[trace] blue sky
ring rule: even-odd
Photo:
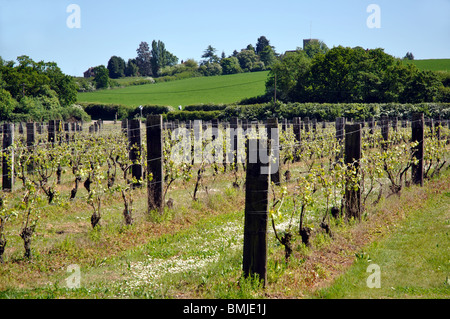
[[[255,45],[258,37],[265,35],[279,53],[302,46],[302,39],[311,37],[321,39],[331,48],[338,45],[369,48],[384,48],[385,52],[401,58],[409,51],[413,53],[416,59],[450,58],[450,0],[307,0],[220,0],[182,0],[89,0],[0,0],[0,56],[6,60],[14,60],[21,55],[28,55],[34,60],[55,61],[66,74],[80,76],[88,67],[107,63],[111,56],[116,55],[127,60],[136,56],[136,49],[141,41],[162,40],[168,49],[181,60],[192,58],[199,61],[203,52],[208,45],[215,47],[219,55],[223,51],[228,55],[251,44]],[[366,10],[370,4],[377,4],[381,11],[381,28],[369,28],[366,22],[371,13]],[[71,3],[80,6],[80,28],[69,28],[65,22],[70,15],[66,10]]]

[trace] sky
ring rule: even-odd
[[[364,48],[384,48],[386,53],[402,58],[408,52],[412,52],[416,59],[450,58],[450,0],[233,0],[94,0],[0,0],[0,56],[5,60],[15,60],[18,56],[27,55],[36,61],[56,62],[65,74],[80,76],[91,66],[106,65],[112,55],[121,56],[125,61],[136,56],[136,50],[142,40],[150,44],[154,39],[163,41],[167,49],[181,60],[192,58],[198,61],[209,44],[216,48],[219,57],[223,50],[228,57],[235,50],[239,51],[249,44],[256,46],[257,39],[264,34],[278,53],[302,47],[303,39],[316,38],[326,43],[329,48],[340,45],[351,47],[360,46]],[[76,4],[80,10],[72,10],[70,4]],[[370,9],[372,4],[376,4],[376,10]]]

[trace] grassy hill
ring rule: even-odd
[[[404,63],[411,63],[415,64],[418,68],[422,70],[441,71],[450,71],[450,59],[426,59],[422,60],[404,60]]]
[[[137,106],[144,104],[182,106],[201,103],[232,103],[245,98],[261,95],[265,92],[265,82],[268,74],[268,70],[263,72],[246,73],[209,77],[200,77],[161,83],[127,87],[119,89],[103,90],[92,92],[78,94],[78,102],[89,102],[110,103]]]

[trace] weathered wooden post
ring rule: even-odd
[[[70,123],[66,122],[64,123],[64,127],[66,142],[69,143],[70,141]]]
[[[345,155],[344,159],[347,166],[348,173],[345,191],[345,210],[347,218],[354,218],[360,220],[361,216],[361,192],[360,183],[354,180],[358,180],[361,152],[361,124],[345,124]]]
[[[275,168],[270,177],[272,182],[279,186],[281,180],[280,167],[280,161],[279,154],[280,156],[279,145],[279,135],[278,118],[268,118],[267,121],[267,134],[270,145],[271,157],[270,155],[271,161],[271,165]]]
[[[299,117],[294,117],[293,122],[294,120],[293,127],[293,132],[296,139],[296,145],[294,149],[295,150],[295,154],[294,157],[295,161],[299,161],[300,157],[299,155],[298,157],[298,153],[301,147],[301,118]]]
[[[418,142],[417,146],[413,148],[413,156],[418,160],[417,165],[413,163],[412,168],[412,180],[413,184],[419,184],[423,187],[423,166],[424,144],[423,142],[424,138],[424,113],[418,114],[413,114],[411,125],[412,129],[412,142]]]
[[[382,144],[383,151],[388,149],[389,131],[389,118],[386,116],[382,116],[381,121],[381,131],[383,139]]]
[[[148,211],[158,210],[161,214],[164,206],[163,199],[163,146],[162,121],[162,115],[148,115],[146,124],[147,146],[147,159],[148,193]]]
[[[247,141],[247,159],[246,182],[245,205],[244,237],[243,254],[243,271],[245,277],[251,277],[257,275],[264,285],[267,281],[267,226],[268,218],[269,184],[269,174],[262,174],[262,164],[260,160],[260,151],[268,151],[267,147],[263,147],[260,139],[251,139]],[[270,160],[268,164],[270,167]]]
[[[48,124],[48,143],[51,143],[52,146],[56,141],[56,121],[54,120],[50,120]]]
[[[26,135],[27,133],[26,143],[28,152],[32,152],[32,148],[33,148],[35,144],[36,126],[34,122],[27,122],[26,125]],[[30,163],[27,165],[27,169],[28,173],[31,173],[34,169],[34,164],[31,159]]]
[[[132,185],[133,189],[134,188],[142,186],[141,182],[139,182],[142,178],[142,174],[141,155],[142,151],[141,140],[141,125],[140,119],[134,119],[130,121],[128,129],[129,151],[129,158],[133,163],[131,167],[132,178],[136,179],[136,183],[135,181]]]
[[[10,148],[14,142],[14,124],[10,123],[3,123],[3,145],[2,168],[2,176],[3,174],[2,183],[2,187],[3,191],[7,191],[9,192],[13,190],[14,186],[14,150]]]

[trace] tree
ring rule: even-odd
[[[222,73],[222,68],[220,64],[215,62],[211,63],[207,62],[203,64],[199,67],[199,72],[205,76],[210,76],[221,75]]]
[[[256,62],[258,62],[258,57],[255,52],[254,50],[242,50],[242,51],[238,53],[237,58],[239,62],[241,68],[244,72],[248,72],[252,71],[254,67]]]
[[[165,45],[162,41],[158,40],[158,41],[153,40],[152,42],[151,59],[150,59],[152,71],[154,75],[157,75],[159,70],[167,66],[172,66],[177,64],[178,58],[174,55],[165,49]]]
[[[293,96],[295,92],[294,89],[297,85],[298,81],[302,80],[309,72],[311,65],[311,61],[303,50],[298,50],[298,51],[289,53],[283,57],[283,59],[275,62],[272,66],[268,79],[266,82],[266,90],[268,94],[273,94],[275,90],[275,77],[276,81],[277,98],[287,101],[295,99]]]
[[[256,48],[256,54],[258,55],[268,46],[270,46],[270,41],[264,36],[262,36],[257,39]]]
[[[126,63],[125,62],[122,58],[116,56],[112,56],[108,62],[107,68],[109,72],[109,77],[115,79],[119,78],[124,76],[125,72]]]
[[[318,54],[320,53],[322,54],[326,54],[329,50],[329,49],[326,44],[322,41],[318,41],[312,40],[306,44],[304,50],[308,56],[308,57],[313,58]]]
[[[276,60],[275,52],[274,52],[273,48],[269,45],[268,45],[259,53],[259,57],[261,61],[262,62],[263,62],[266,67],[266,68],[271,66]]]
[[[222,68],[222,74],[226,75],[228,74],[232,74],[241,73],[242,71],[238,59],[235,57],[230,57],[228,58],[224,58],[222,59],[220,64]]]
[[[219,62],[219,58],[216,54],[216,49],[210,45],[209,45],[202,55],[202,58],[206,60],[202,61],[202,64],[209,63],[215,63]]]
[[[97,89],[99,89],[108,88],[110,84],[109,72],[107,68],[103,65],[101,65],[94,68],[95,76],[93,80]]]
[[[407,52],[404,58],[406,60],[414,60],[414,56],[412,52]]]
[[[151,58],[151,54],[148,43],[146,42],[141,42],[137,50],[136,64],[139,70],[139,74],[142,76],[151,76],[153,75],[152,71]]]
[[[137,75],[139,71],[139,69],[136,63],[136,59],[129,59],[126,66],[124,71],[124,75],[128,77],[132,77]]]
[[[9,119],[9,118],[17,105],[17,101],[13,99],[13,98],[10,93],[6,90],[2,88],[0,88],[0,118],[5,119]]]

